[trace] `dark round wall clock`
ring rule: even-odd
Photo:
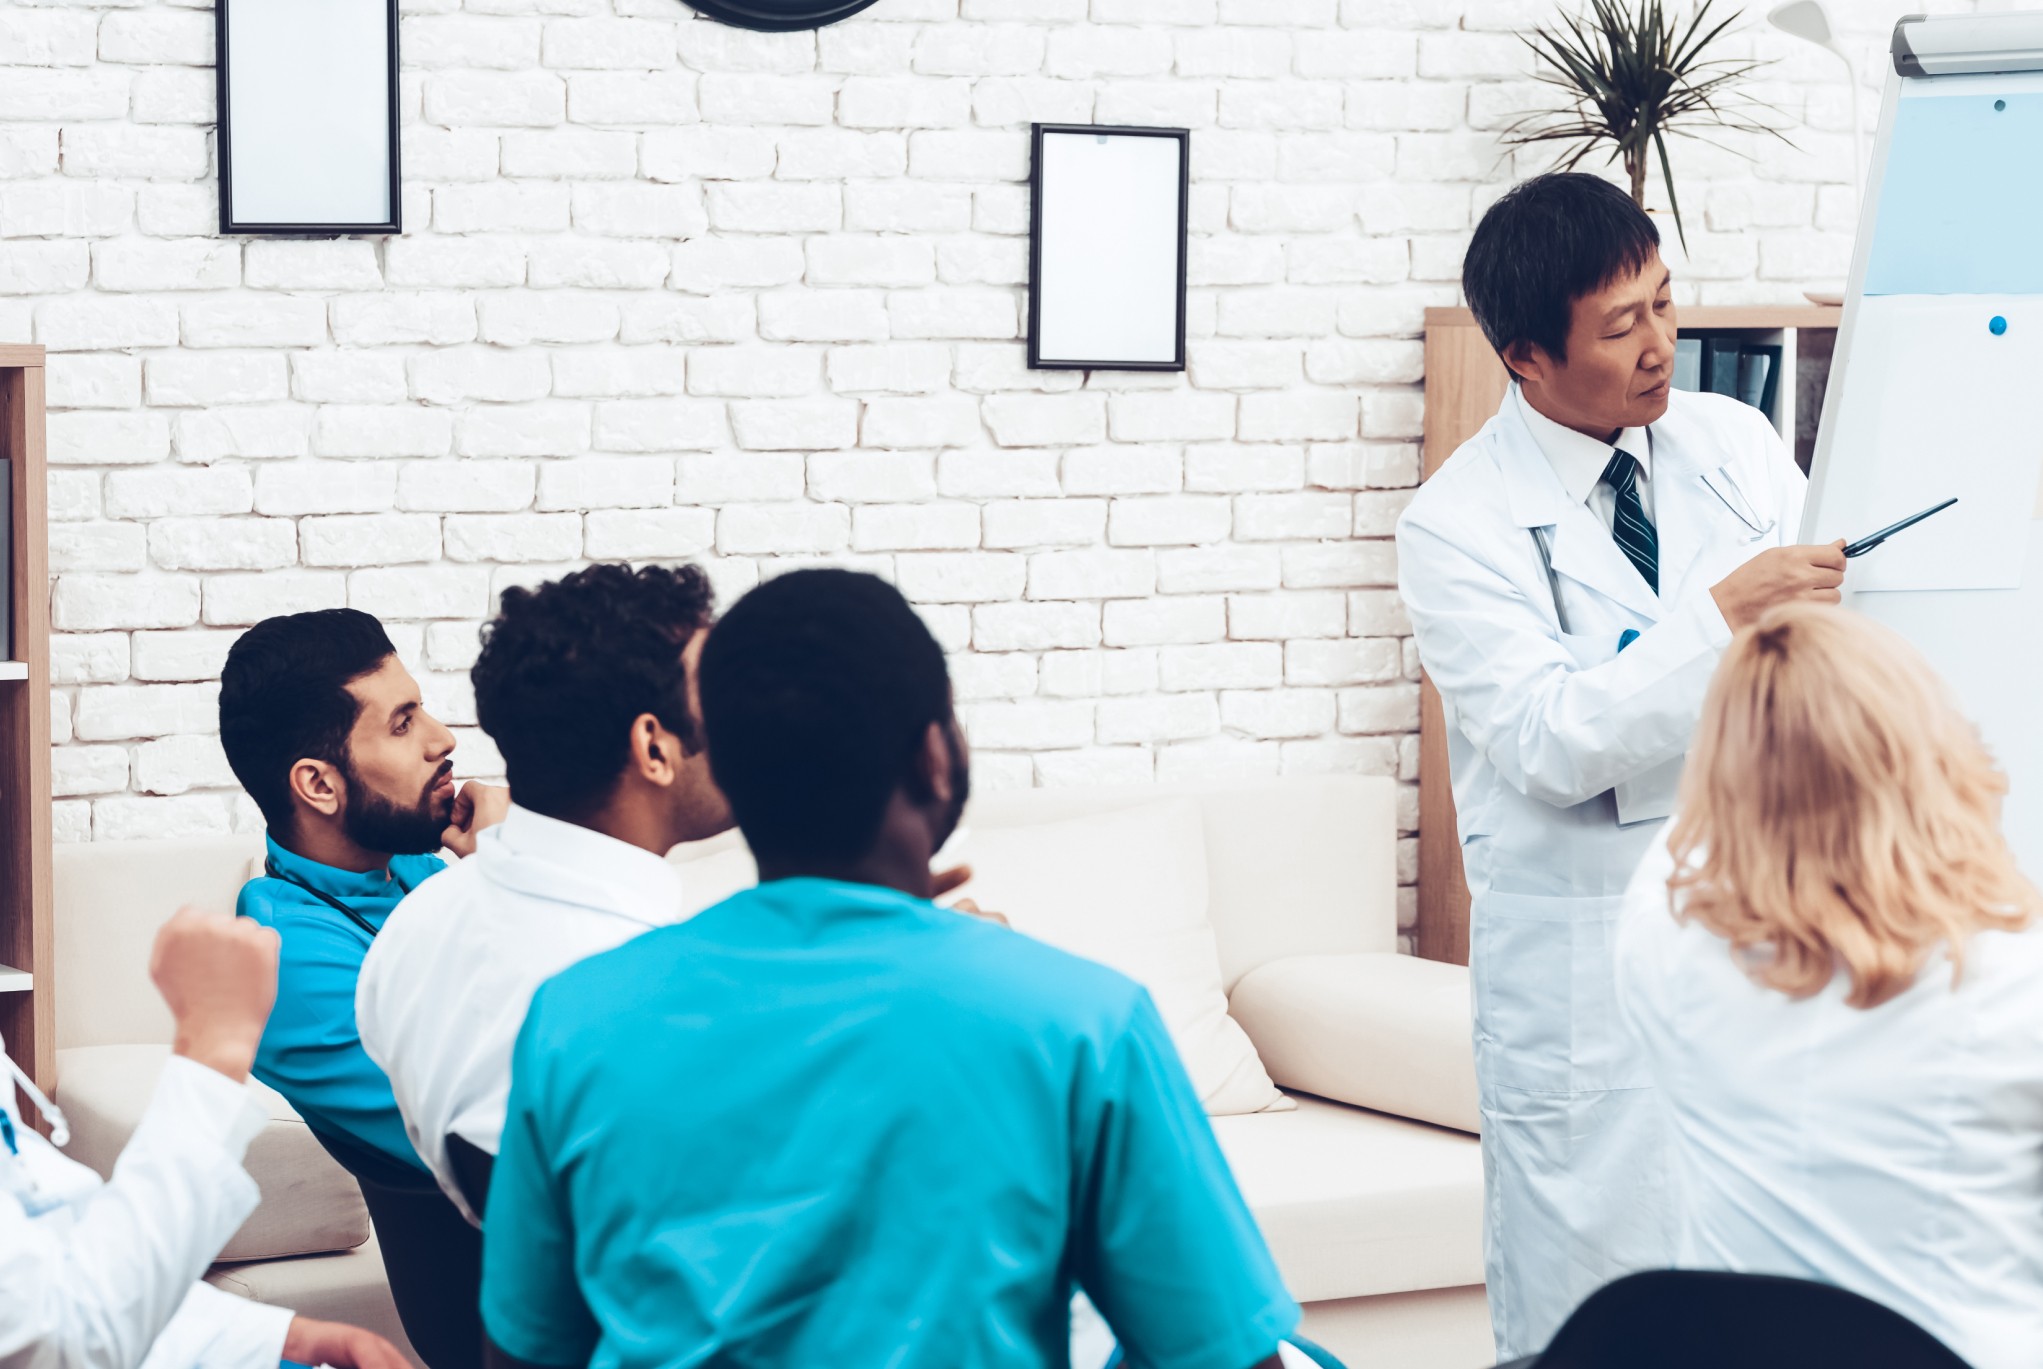
[[[791,31],[818,28],[844,19],[870,6],[875,0],[686,0],[691,7],[708,17],[731,25],[762,31]]]

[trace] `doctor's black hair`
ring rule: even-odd
[[[1464,259],[1462,288],[1477,322],[1500,357],[1517,341],[1530,341],[1564,363],[1573,303],[1622,275],[1640,270],[1660,246],[1659,232],[1649,216],[1620,188],[1596,176],[1562,171],[1534,177],[1509,190],[1490,207],[1477,226]]]
[[[714,591],[700,566],[596,564],[535,588],[515,587],[504,590],[496,617],[483,628],[481,650],[471,672],[478,722],[500,750],[514,802],[546,816],[572,822],[590,817],[609,798],[629,759],[629,734],[633,720],[650,713],[692,754],[701,748],[698,726],[689,705],[683,651],[694,634],[713,620]]]
[[[268,826],[287,838],[296,817],[290,799],[289,773],[296,761],[309,758],[344,767],[348,764],[348,740],[362,703],[346,689],[348,684],[379,669],[396,652],[382,625],[375,617],[355,609],[338,608],[271,617],[250,628],[231,646],[222,670],[218,707],[221,744],[234,775],[259,808]]]
[[[929,790],[918,763],[928,726],[953,720],[950,684],[942,648],[897,589],[874,576],[834,569],[795,571],[768,581],[739,600],[710,633],[699,670],[703,719],[712,772],[754,854],[765,860],[848,862],[867,854],[876,840],[889,801],[898,788],[925,800]]]

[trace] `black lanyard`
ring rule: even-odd
[[[378,928],[342,901],[278,869],[272,860],[265,858],[265,871],[268,876],[292,884],[317,898],[345,916],[372,938],[377,934]],[[389,878],[398,885],[402,895],[408,895],[412,890],[392,873]]]

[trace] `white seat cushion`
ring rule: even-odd
[[[372,1238],[353,1249],[338,1253],[250,1263],[217,1265],[205,1276],[208,1282],[231,1293],[266,1305],[286,1307],[304,1317],[356,1326],[382,1335],[415,1362],[422,1364],[405,1335],[393,1301],[378,1243]]]
[[[220,1254],[222,1261],[248,1261],[349,1250],[363,1244],[371,1234],[368,1214],[355,1181],[332,1159],[281,1095],[257,1082],[253,1087],[271,1119],[252,1141],[243,1164],[260,1189],[261,1203]],[[72,1128],[67,1154],[107,1178],[147,1107],[170,1049],[165,1045],[85,1046],[57,1052],[58,1100]]]
[[[1213,1118],[1215,1132],[1293,1296],[1303,1302],[1468,1285],[1483,1282],[1480,1141],[1474,1136],[1304,1096],[1295,1112]]]

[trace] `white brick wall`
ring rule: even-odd
[[[1336,769],[1399,775],[1414,828],[1416,673],[1386,537],[1418,470],[1422,307],[1449,303],[1472,216],[1537,160],[1501,154],[1494,131],[1540,96],[1515,33],[1554,12],[1544,0],[891,0],[820,34],[758,35],[710,24],[671,0],[405,0],[403,237],[331,242],[215,238],[211,15],[205,5],[0,2],[0,337],[49,347],[57,832],[66,841],[224,831],[256,820],[229,782],[215,738],[214,680],[235,630],[269,613],[348,603],[383,615],[435,707],[461,728],[468,773],[495,770],[462,677],[494,591],[590,558],[704,559],[728,596],[778,569],[826,558],[893,576],[948,645],[986,784],[1065,784]],[[1028,120],[1183,123],[1194,128],[1189,375],[1029,373],[1022,349]],[[1683,293],[1701,301],[1789,300],[1844,273],[1850,234],[1848,101],[1834,62],[1761,33],[1739,47],[1782,59],[1763,84],[1799,145],[1750,162],[1700,144],[1677,144],[1695,259]],[[1872,73],[1899,0],[1832,0]]]

